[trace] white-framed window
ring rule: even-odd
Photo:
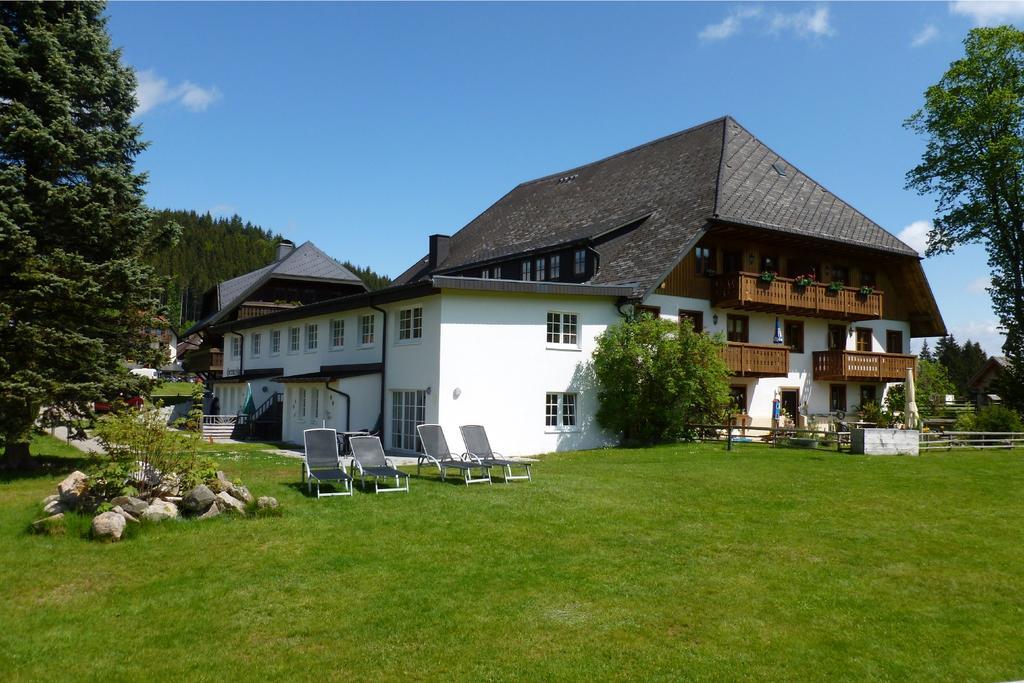
[[[421,339],[423,331],[422,323],[423,321],[423,311],[422,307],[415,307],[400,310],[398,320],[398,342],[409,342]]]
[[[360,346],[369,346],[375,343],[375,333],[374,329],[375,323],[375,316],[372,314],[361,315],[359,320],[360,334]]]
[[[397,390],[392,392],[392,428],[391,443],[393,448],[409,451],[422,452],[422,447],[417,433],[416,426],[425,423],[425,414],[426,392],[422,390]]]
[[[577,313],[557,312],[547,312],[547,344],[552,345],[560,345],[577,347],[579,343],[579,317]]]
[[[289,328],[289,334],[288,353],[298,353],[300,349],[300,336],[301,330],[298,326]]]
[[[234,358],[239,358],[241,351],[241,341],[240,337],[236,336],[231,336],[231,356]]]
[[[574,256],[574,274],[578,275],[586,273],[587,261],[586,249],[580,249],[575,251]]]
[[[547,393],[545,408],[545,425],[550,428],[565,429],[575,428],[577,424],[577,395],[573,393]]]
[[[561,259],[560,255],[552,255],[549,260],[549,278],[553,280],[560,278],[560,269]]]
[[[492,279],[501,279],[501,266],[495,266],[492,268],[491,275]]]
[[[535,260],[535,279],[538,281],[542,281],[547,279],[546,272],[546,267],[547,259],[544,257],[540,257]]]
[[[521,279],[524,281],[528,281],[532,279],[532,275],[531,262],[528,258],[522,262],[521,269]]]
[[[303,387],[299,389],[299,420],[305,421],[307,414],[307,402],[308,398],[307,393],[307,389]]]
[[[491,277],[491,273],[490,269],[486,268],[482,271],[481,277],[484,279],[490,279]]]
[[[270,334],[270,351],[271,355],[279,355],[281,348],[281,330],[272,330]]]
[[[318,421],[320,418],[320,389],[314,389],[310,391],[311,406],[310,413],[312,421]]]
[[[340,319],[334,319],[330,321],[331,339],[331,349],[339,349],[344,347],[344,339],[345,329],[344,320]]]
[[[318,334],[319,326],[315,323],[310,323],[305,326],[306,342],[306,346],[305,348],[306,352],[313,352],[317,350],[318,346]]]
[[[251,336],[251,355],[254,359],[260,357],[262,350],[262,333],[253,333]]]

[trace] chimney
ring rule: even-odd
[[[277,261],[281,261],[288,256],[295,250],[295,246],[293,242],[289,240],[282,240],[277,247]]]
[[[438,267],[447,257],[449,253],[450,241],[450,236],[438,234],[434,234],[429,237],[429,244],[428,267],[432,270]]]

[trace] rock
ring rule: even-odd
[[[254,498],[246,486],[238,485],[231,485],[231,488],[228,489],[228,493],[237,499],[247,504],[253,502]]]
[[[202,514],[197,519],[207,519],[218,516],[221,512],[220,504],[215,504],[210,505],[208,509]]]
[[[140,521],[132,515],[127,512],[120,506],[114,506],[111,511],[121,515],[121,516],[125,518],[126,522],[133,523],[137,523]]]
[[[61,500],[66,503],[72,506],[77,502],[80,496],[85,490],[88,478],[86,474],[80,471],[75,471],[69,475],[56,487]]]
[[[216,473],[216,477],[225,487],[225,488],[231,485],[231,481],[227,478],[224,472],[217,470]]]
[[[63,533],[64,529],[63,525],[64,513],[59,513],[37,520],[32,523],[32,528],[35,533],[46,534],[56,534]]]
[[[205,485],[199,485],[189,491],[182,499],[181,506],[185,512],[193,514],[201,514],[207,510],[216,501],[216,495],[210,488]]]
[[[135,517],[142,515],[149,506],[149,503],[139,498],[127,496],[119,496],[110,501],[112,505],[119,506],[127,513]]]
[[[280,506],[276,498],[268,496],[261,496],[257,501],[257,509],[276,509]]]
[[[52,502],[60,500],[60,495],[54,494],[43,499],[42,503],[43,507]]]
[[[177,518],[179,514],[177,506],[173,503],[160,499],[154,499],[146,510],[142,515],[142,518],[148,521],[159,522],[164,520]]]
[[[222,492],[216,495],[225,511],[232,510],[241,513],[245,513],[245,505],[240,501],[226,492]]]
[[[92,534],[94,538],[102,540],[108,540],[115,541],[120,540],[126,525],[126,520],[122,515],[112,511],[99,514],[92,519]]]
[[[68,506],[63,502],[59,500],[53,500],[44,505],[43,512],[48,515],[52,515],[61,514],[69,510]]]

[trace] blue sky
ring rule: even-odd
[[[585,163],[728,113],[801,169],[919,250],[934,209],[933,199],[904,190],[904,175],[917,161],[924,143],[901,124],[920,105],[923,92],[961,52],[963,35],[975,24],[1024,23],[1024,3],[945,3],[423,4],[115,3],[108,10],[113,41],[140,75],[138,118],[151,145],[139,162],[149,173],[148,200],[151,205],[239,215],[297,241],[312,240],[330,254],[395,276],[425,253],[429,233],[453,233],[519,182]],[[961,340],[970,336],[995,354],[1001,345],[985,286],[988,272],[982,247],[968,247],[951,256],[929,259],[924,264],[949,329]]]

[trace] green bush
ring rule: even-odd
[[[1024,432],[1024,425],[1019,414],[1010,408],[1000,405],[989,405],[975,413],[963,413],[957,417],[954,429],[956,431],[994,432]]]
[[[594,372],[599,386],[597,420],[602,427],[621,434],[626,442],[650,443],[694,436],[694,425],[705,423],[721,424],[729,403],[729,373],[722,354],[723,340],[694,331],[689,321],[678,324],[642,313],[610,327],[598,337],[593,359]]]

